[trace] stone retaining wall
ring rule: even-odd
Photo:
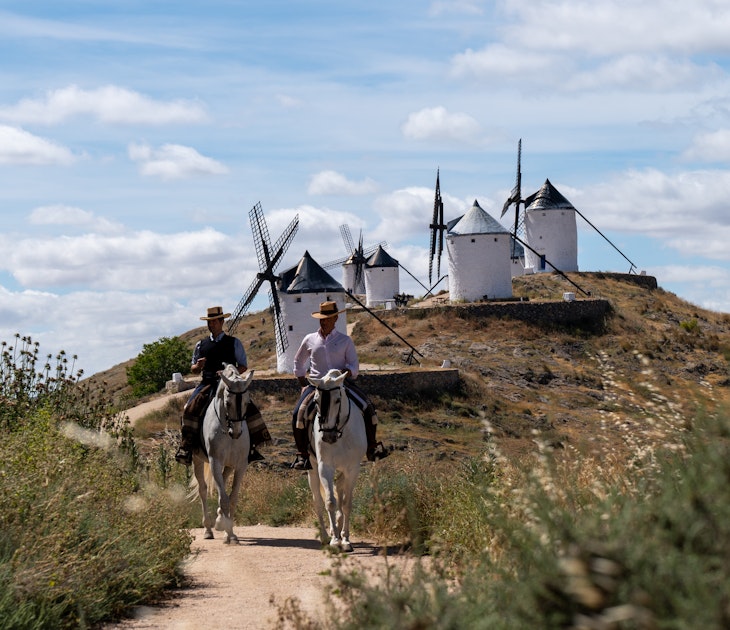
[[[459,382],[459,374],[457,369],[436,368],[398,371],[381,371],[361,372],[356,382],[368,394],[386,398],[399,397],[406,393],[410,395],[435,391],[452,391],[458,388]],[[251,393],[276,394],[297,394],[301,389],[296,379],[291,375],[284,376],[270,376],[254,377],[251,386]]]

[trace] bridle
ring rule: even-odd
[[[224,410],[228,435],[234,439],[238,439],[242,433],[242,425],[240,424],[246,420],[246,413],[248,405],[244,405],[243,398],[246,392],[231,392],[227,387],[222,401]],[[228,402],[227,397],[233,396],[235,400],[235,418],[228,416]],[[216,414],[220,423],[222,424],[220,413],[217,407]],[[239,430],[235,432],[235,424],[239,425]]]
[[[319,393],[319,397],[317,401],[317,417],[319,420],[317,423],[318,429],[322,434],[322,438],[324,442],[331,444],[335,443],[342,435],[343,430],[349,419],[351,407],[351,401],[347,395],[344,386],[334,389],[328,389],[316,388]],[[333,404],[337,406],[336,420],[334,427],[326,427],[322,426],[322,418],[329,419],[332,415],[330,408]],[[338,388],[340,395],[336,397],[331,396]],[[347,400],[347,407],[343,407],[343,398]]]

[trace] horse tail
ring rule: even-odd
[[[207,495],[213,497],[215,490],[215,486],[211,468],[208,462],[204,462],[203,473],[207,488]],[[199,496],[199,484],[196,475],[193,474],[189,483],[189,489],[187,497],[193,503]]]

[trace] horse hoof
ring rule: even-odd
[[[212,531],[208,529],[204,532],[204,534],[203,538],[206,539],[214,539],[214,536]]]

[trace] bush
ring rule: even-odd
[[[172,494],[142,483],[136,446],[126,421],[101,393],[93,394],[72,375],[64,352],[58,353],[55,370],[49,362],[38,372],[38,344],[17,334],[13,346],[4,342],[0,370],[0,532],[0,627],[9,629],[64,628],[88,627],[160,594],[167,587],[179,582],[179,564],[189,553],[190,536],[185,529],[187,506],[172,499]]]
[[[127,368],[127,375],[128,383],[132,388],[134,395],[139,397],[160,391],[171,377],[173,373],[187,374],[190,370],[190,351],[182,340],[178,337],[168,338],[164,337],[150,344],[145,344],[142,350],[131,367]]]

